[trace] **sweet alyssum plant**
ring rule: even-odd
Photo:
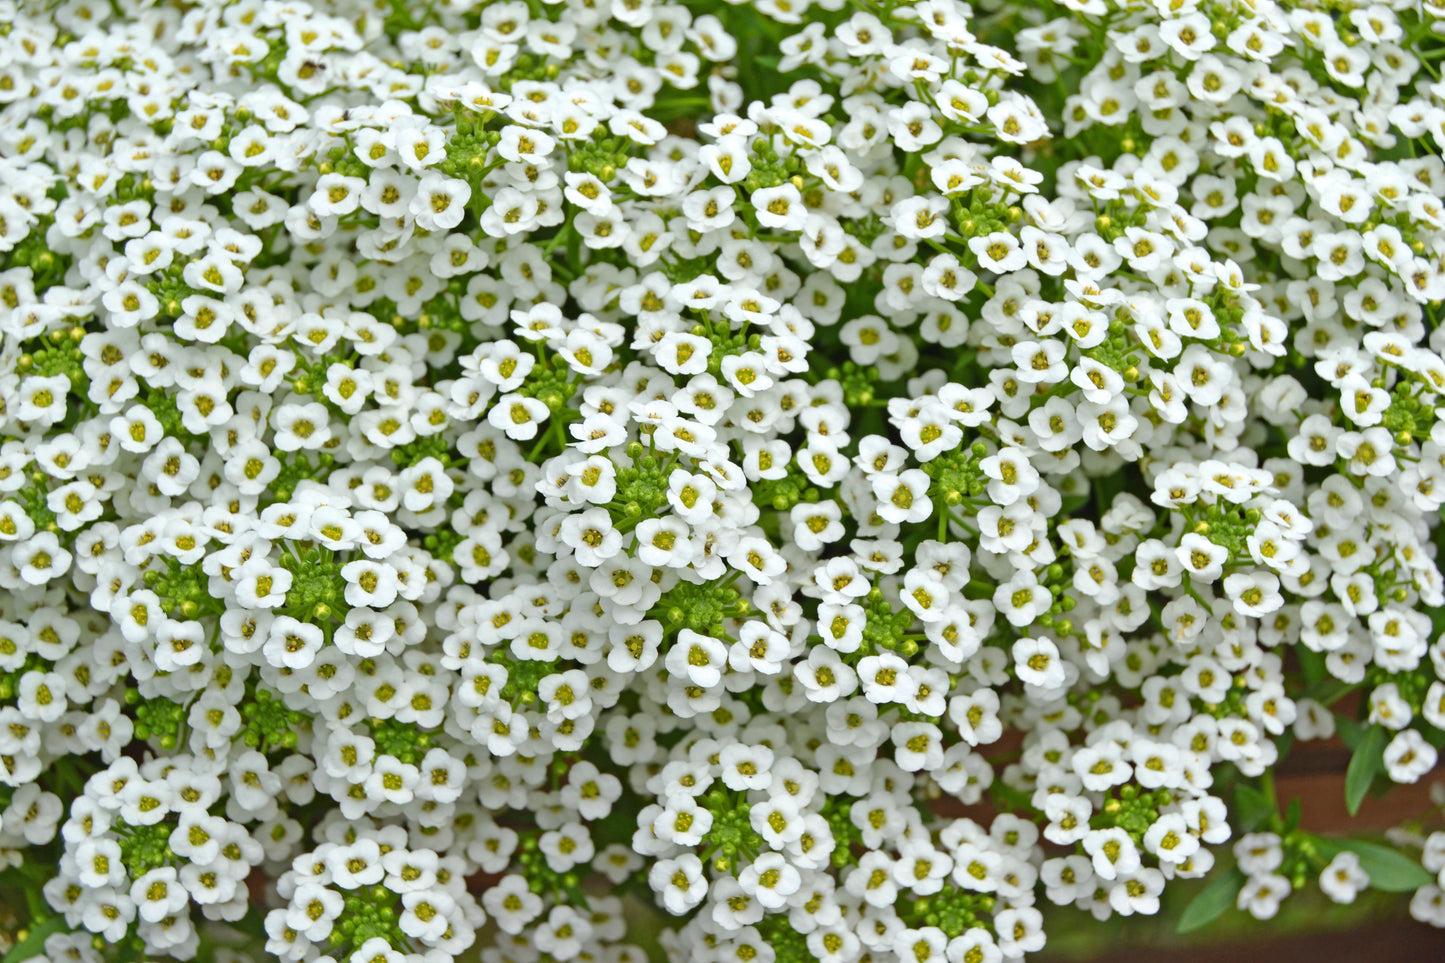
[[[1366,887],[1409,892],[1416,918],[1445,925],[1445,835],[1417,821],[1382,843],[1307,834],[1271,776],[1294,742],[1340,734],[1355,750],[1345,788],[1353,808],[1373,785],[1425,779],[1445,738],[1445,663],[1435,522],[1445,498],[1444,165],[1443,5],[1427,2],[852,0],[295,3],[0,3],[0,898],[12,936],[4,961],[274,958],[325,963],[640,961],[656,936],[630,924],[622,898],[650,901],[678,922],[659,937],[670,958],[711,963],[994,963],[1039,950],[1050,927],[1158,910],[1166,886],[1212,876],[1183,922],[1198,927],[1234,905],[1262,918],[1307,885],[1347,903]]]

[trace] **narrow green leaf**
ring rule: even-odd
[[[1403,852],[1390,846],[1363,840],[1349,839],[1319,839],[1318,844],[1320,852],[1331,858],[1343,851],[1351,851],[1359,857],[1361,868],[1369,875],[1371,887],[1387,892],[1407,892],[1435,882],[1436,877],[1430,873],[1415,859]]]
[[[1278,752],[1278,758],[1282,760],[1287,756],[1294,746],[1295,738],[1295,733],[1291,730],[1286,730],[1283,734],[1276,739],[1275,742]]]
[[[1275,808],[1264,793],[1246,783],[1239,783],[1233,789],[1233,825],[1241,831],[1247,832],[1255,829],[1276,812]]]
[[[1374,725],[1369,728],[1356,746],[1347,769],[1345,784],[1345,796],[1348,813],[1355,815],[1376,777],[1384,769],[1383,752],[1389,735],[1382,725]]]
[[[1177,933],[1188,933],[1207,925],[1236,904],[1236,900],[1246,881],[1245,875],[1236,867],[1232,867],[1229,871],[1219,876],[1194,898],[1183,912],[1177,926]]]
[[[1329,707],[1349,693],[1361,687],[1360,683],[1348,683],[1332,678],[1328,678],[1311,687],[1306,691],[1305,696],[1317,702],[1322,706]]]
[[[1296,649],[1301,666],[1306,687],[1311,690],[1317,688],[1321,682],[1329,677],[1326,665],[1326,656],[1321,652],[1315,652],[1303,646]]]
[[[1354,750],[1367,732],[1367,727],[1352,719],[1336,714],[1336,729],[1342,740],[1349,749]]]
[[[60,916],[50,916],[31,928],[24,939],[17,943],[0,959],[0,963],[21,963],[44,953],[44,942],[51,935],[66,928],[64,918]]]
[[[1285,820],[1285,832],[1288,833],[1298,827],[1302,817],[1302,802],[1298,797],[1292,800],[1286,811]]]

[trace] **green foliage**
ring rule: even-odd
[[[1331,859],[1340,852],[1352,852],[1359,858],[1361,868],[1369,875],[1371,887],[1392,893],[1407,892],[1435,883],[1435,876],[1426,870],[1419,861],[1391,846],[1360,839],[1342,839],[1318,839],[1317,845],[1322,855]]]
[[[1347,769],[1345,781],[1345,796],[1347,808],[1351,816],[1356,813],[1377,777],[1384,769],[1383,751],[1389,739],[1388,731],[1381,725],[1377,724],[1366,729],[1353,748],[1353,752]]]
[[[1213,881],[1189,903],[1179,918],[1176,930],[1180,933],[1190,933],[1205,927],[1233,906],[1246,881],[1244,874],[1237,867],[1232,867],[1227,871],[1217,875]]]

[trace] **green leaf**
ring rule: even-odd
[[[1229,871],[1218,877],[1196,896],[1184,910],[1177,925],[1177,933],[1188,933],[1207,925],[1227,910],[1236,905],[1236,900],[1246,881],[1245,875],[1236,867],[1232,867]]]
[[[40,955],[44,952],[44,943],[49,936],[66,928],[64,918],[60,916],[50,916],[31,928],[24,939],[16,944],[0,959],[0,963],[19,963]]]
[[[1362,869],[1369,875],[1371,887],[1387,892],[1407,892],[1435,882],[1437,878],[1410,856],[1391,846],[1357,839],[1319,839],[1318,844],[1319,852],[1331,858],[1343,851],[1350,851],[1358,856]]]
[[[1283,734],[1276,739],[1275,742],[1278,752],[1278,757],[1281,761],[1287,756],[1294,746],[1295,736],[1293,730],[1286,730]]]
[[[1445,732],[1421,720],[1421,722],[1417,723],[1418,729],[1427,743],[1438,750],[1445,746]]]
[[[1233,825],[1238,829],[1246,832],[1254,830],[1275,813],[1276,809],[1265,794],[1247,783],[1236,784],[1233,792],[1234,806],[1234,816]]]
[[[1388,734],[1384,727],[1378,724],[1370,727],[1356,745],[1346,772],[1345,795],[1347,809],[1350,815],[1355,815],[1376,777],[1384,768],[1383,751],[1388,740]]]
[[[1336,714],[1336,728],[1342,740],[1349,749],[1354,750],[1363,738],[1368,729],[1355,720]]]
[[[1285,817],[1285,833],[1291,832],[1298,827],[1302,817],[1302,801],[1297,797],[1291,801],[1287,809]]]
[[[1329,677],[1326,665],[1326,656],[1321,652],[1315,652],[1303,646],[1296,649],[1301,666],[1306,687],[1310,690],[1317,688],[1321,682]]]
[[[1303,696],[1309,698],[1328,708],[1352,691],[1361,688],[1361,683],[1348,683],[1332,678],[1327,678],[1318,683],[1309,687]],[[1357,723],[1350,722],[1356,729],[1360,729]],[[1341,718],[1338,722],[1346,721]]]

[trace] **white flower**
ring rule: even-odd
[[[1085,852],[1091,856],[1095,873],[1100,879],[1111,880],[1128,877],[1137,872],[1141,865],[1140,855],[1132,839],[1120,828],[1092,830],[1084,837],[1082,844]]]
[[[894,725],[891,736],[895,749],[895,760],[901,769],[907,772],[930,771],[936,770],[942,765],[944,750],[941,731],[933,724],[922,722],[905,722]]]
[[[48,531],[42,531],[27,537],[25,541],[16,543],[11,552],[11,562],[23,583],[33,586],[40,586],[62,576],[69,570],[73,556],[61,546],[57,535]]]
[[[1071,797],[1061,793],[1053,793],[1048,796],[1045,802],[1044,811],[1050,822],[1044,829],[1044,836],[1051,841],[1061,845],[1066,845],[1083,839],[1090,832],[1089,819],[1092,813],[1092,806],[1086,798],[1078,796]]]
[[[898,523],[919,523],[933,514],[933,503],[927,494],[930,483],[928,476],[920,470],[908,469],[895,475],[875,475],[872,482],[873,492],[878,501],[878,513],[887,521]]]
[[[793,185],[788,183],[777,187],[763,188],[753,192],[750,199],[759,224],[764,227],[787,231],[796,231],[802,227],[808,213],[798,189]]]
[[[1236,902],[1238,908],[1248,912],[1257,919],[1271,919],[1277,914],[1280,903],[1291,893],[1291,885],[1284,877],[1270,874],[1251,875],[1238,895]]]
[[[707,893],[708,885],[702,871],[701,861],[693,853],[686,853],[676,858],[659,860],[649,868],[648,880],[653,890],[658,893],[665,908],[675,915],[681,915],[700,903]]]
[[[190,901],[186,890],[180,883],[176,869],[168,867],[154,869],[135,879],[130,886],[129,895],[141,920],[153,923],[180,912]]]
[[[891,215],[894,229],[903,237],[915,240],[925,240],[942,236],[948,228],[948,222],[944,216],[948,209],[946,199],[929,197],[912,197],[903,200],[894,206]]]
[[[1175,553],[1179,563],[1190,576],[1207,582],[1217,580],[1223,573],[1223,568],[1230,556],[1228,549],[1211,541],[1204,535],[1191,532],[1183,536]]]
[[[678,635],[676,641],[668,651],[665,662],[668,671],[675,676],[687,678],[691,684],[705,688],[710,688],[720,683],[722,670],[726,667],[727,650],[719,640],[684,628]]]
[[[345,594],[346,600],[352,606],[363,606],[375,609],[383,609],[396,599],[399,585],[396,570],[389,566],[367,559],[356,559],[343,566],[340,574],[346,582]]]
[[[949,717],[959,728],[959,735],[971,745],[984,745],[996,741],[1002,733],[1002,724],[998,716],[1000,701],[993,689],[981,688],[968,695],[954,697],[949,703]]]
[[[1009,582],[998,585],[993,597],[995,607],[1004,614],[1009,623],[1017,627],[1028,626],[1052,604],[1052,592],[1040,585],[1032,572],[1023,571],[1015,574]]]
[[[699,159],[708,169],[712,175],[725,184],[732,184],[740,182],[751,172],[752,166],[746,148],[746,142],[742,135],[730,135],[721,138],[713,144],[702,145],[698,153]]]
[[[1335,903],[1352,903],[1359,893],[1369,886],[1370,878],[1361,866],[1359,858],[1354,852],[1342,851],[1335,856],[1320,874],[1320,887]]]
[[[789,651],[787,640],[783,634],[760,622],[747,622],[741,630],[739,639],[729,648],[728,663],[732,668],[741,672],[748,669],[767,675],[774,675],[780,672]]]
[[[563,521],[558,538],[571,548],[579,564],[593,569],[622,550],[623,536],[613,528],[610,516],[605,509],[597,508],[588,510],[580,514],[570,515]]]
[[[994,921],[998,934],[998,948],[1007,957],[1018,957],[1030,952],[1035,952],[1043,947],[1045,940],[1042,924],[1042,914],[1037,910],[1030,907],[1016,909],[1007,909],[995,915]]]
[[[1066,677],[1064,667],[1060,661],[1058,647],[1047,637],[1034,638],[1024,637],[1012,645],[1012,652],[1018,677],[1027,684],[1047,689],[1056,689],[1063,685]]]
[[[1071,761],[1072,767],[1087,790],[1100,791],[1128,782],[1134,769],[1123,758],[1123,752],[1115,742],[1103,742],[1096,746],[1082,747],[1074,753]]]
[[[917,682],[908,671],[908,664],[895,654],[885,652],[880,656],[866,656],[858,662],[857,671],[864,695],[871,703],[882,704],[906,701],[916,690]]]
[[[1384,749],[1384,759],[1388,775],[1395,783],[1412,783],[1434,768],[1438,759],[1438,752],[1414,729],[1405,729],[1397,734]]]
[[[740,887],[767,909],[777,910],[786,904],[788,898],[801,887],[801,876],[796,868],[786,862],[780,853],[764,853],[742,869],[737,878]]]
[[[489,916],[505,932],[514,934],[521,933],[526,925],[539,916],[544,906],[542,899],[531,892],[524,877],[518,874],[512,873],[504,876],[482,894],[482,902]]]
[[[720,752],[718,762],[722,769],[721,778],[724,784],[735,791],[766,790],[772,779],[770,771],[774,756],[773,751],[765,746],[751,746],[736,744],[726,747]]]
[[[806,660],[794,664],[794,676],[804,689],[806,698],[810,701],[825,704],[831,703],[852,693],[858,686],[857,674],[847,663],[843,662],[835,651],[826,647],[818,647],[810,650]]]
[[[946,959],[951,963],[1000,963],[1004,956],[987,929],[979,928],[970,928],[949,941],[945,951]]]

